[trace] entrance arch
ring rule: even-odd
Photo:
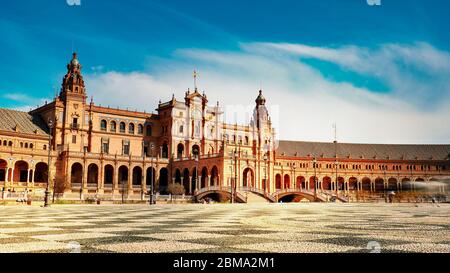
[[[362,179],[362,189],[365,191],[371,191],[371,179],[366,177]]]
[[[398,187],[397,179],[395,178],[389,178],[388,183],[388,190],[391,191],[396,191],[398,190],[397,185]]]
[[[185,190],[185,194],[190,194],[190,178],[189,171],[186,167],[183,172],[183,185]]]
[[[206,167],[203,167],[201,174],[201,188],[204,188],[208,186],[208,171]]]
[[[290,189],[290,184],[291,186],[290,181],[290,176],[287,174],[285,174],[284,177],[284,189]]]
[[[13,182],[27,182],[28,174],[28,163],[24,161],[17,161],[14,166]]]
[[[255,188],[255,180],[253,170],[250,168],[246,168],[243,172],[243,187]]]
[[[338,190],[344,191],[345,189],[345,179],[342,177],[338,177],[338,181],[337,186],[338,186]]]
[[[385,190],[384,181],[382,178],[379,178],[375,179],[375,191],[378,192],[383,192]]]
[[[277,174],[275,178],[275,183],[276,181],[275,185],[277,190],[280,190],[281,188],[281,182],[282,184],[281,179],[281,174]]]
[[[77,162],[78,163],[74,163],[71,168],[71,184],[80,184],[81,187],[81,185],[83,177],[83,168],[81,164]]]
[[[219,184],[219,174],[217,166],[213,166],[213,168],[211,170],[211,176],[210,185],[213,186],[218,186]]]
[[[305,181],[305,177],[301,176],[298,176],[296,179],[296,188],[299,189],[305,189],[306,186]]]
[[[122,188],[125,189],[128,184],[128,167],[123,165],[124,166],[119,167],[118,176],[118,181],[121,186],[122,184]]]
[[[413,191],[413,185],[410,178],[403,178],[401,182],[401,185],[402,191]]]
[[[160,169],[159,180],[159,192],[162,194],[166,194],[169,192],[167,192],[169,180],[169,172],[167,168],[162,168]]]
[[[104,170],[104,185],[111,187],[112,187],[113,183],[114,171],[114,167],[111,165],[105,165]]]
[[[98,171],[99,169],[97,165],[93,163],[88,166],[88,170],[87,183],[90,184],[98,184],[98,176],[99,172]]]
[[[324,190],[331,190],[331,178],[327,176],[325,177],[324,177],[322,181],[323,181],[322,188]]]
[[[35,167],[34,178],[34,182],[39,183],[47,183],[48,181],[48,166],[47,164],[43,162],[39,162]]]
[[[0,160],[0,182],[4,182],[6,181],[6,177],[7,163],[5,160],[1,159]]]
[[[357,178],[353,177],[352,176],[349,180],[349,189],[350,191],[354,191],[358,190],[358,183]]]
[[[133,168],[132,181],[132,185],[135,186],[141,186],[142,184],[142,168],[138,166],[137,166]]]

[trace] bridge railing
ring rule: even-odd
[[[288,189],[282,189],[275,192],[272,195],[272,196],[275,200],[277,196],[281,194],[290,193],[302,193],[311,196],[317,196],[317,198],[323,201],[327,200],[322,191],[316,191],[316,193],[314,193],[314,191],[304,189],[290,188]]]

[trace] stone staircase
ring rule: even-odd
[[[269,203],[269,201],[265,198],[255,193],[246,191],[248,192],[242,193],[245,196],[247,196],[247,203]]]

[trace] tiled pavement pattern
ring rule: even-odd
[[[370,252],[366,245],[371,241],[375,241],[381,246],[381,252],[450,252],[450,205],[411,204],[307,204],[271,204],[237,205],[222,204],[206,205],[158,205],[154,206],[140,205],[85,205],[55,205],[49,208],[18,206],[0,207],[0,252],[71,252],[78,250],[73,248],[79,243],[81,252],[291,252]]]

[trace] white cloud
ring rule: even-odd
[[[156,107],[159,100],[168,101],[173,93],[181,101],[187,88],[193,86],[192,69],[199,69],[199,87],[206,92],[211,104],[220,101],[222,106],[253,105],[261,82],[268,105],[278,106],[279,113],[272,113],[274,122],[281,139],[320,141],[331,141],[333,136],[331,124],[337,121],[339,142],[401,143],[446,143],[450,137],[450,129],[447,123],[450,113],[448,108],[450,77],[444,77],[449,70],[450,62],[447,52],[440,51],[426,44],[417,44],[412,46],[388,45],[372,50],[350,46],[337,49],[313,47],[302,45],[263,43],[242,44],[242,51],[230,52],[199,49],[180,49],[174,53],[173,58],[165,60],[155,59],[149,65],[149,70],[145,72],[124,73],[114,72],[86,75],[89,95],[94,95],[97,104],[152,110]],[[334,82],[325,78],[317,69],[299,60],[299,55],[329,61],[362,74],[374,74],[387,82],[393,92],[381,94],[355,86],[350,82]],[[250,115],[248,113],[240,116],[237,120],[240,124]],[[433,103],[422,104],[423,99],[433,97]],[[423,92],[433,92],[424,96]],[[233,117],[228,122],[235,122]],[[427,81],[419,77],[427,77]]]

